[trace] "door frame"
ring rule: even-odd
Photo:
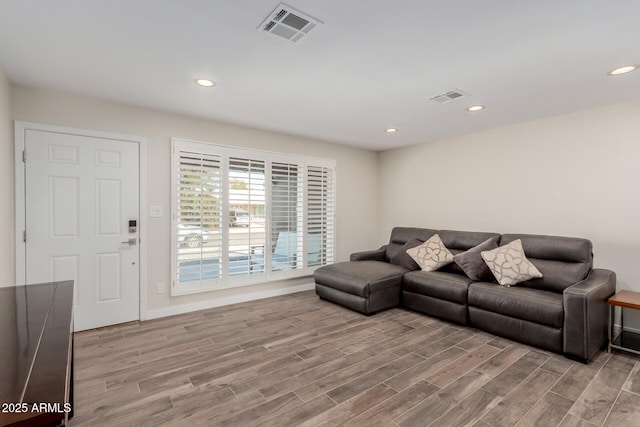
[[[27,131],[32,130],[81,136],[118,140],[128,142],[137,143],[139,148],[139,247],[139,320],[147,320],[147,218],[146,214],[147,198],[147,141],[146,137],[128,135],[36,123],[21,121],[14,121],[14,143],[15,151],[14,155],[15,223],[15,285],[24,285],[26,274],[26,244],[23,240],[23,233],[25,229],[26,203],[26,177],[25,164],[23,160],[23,152],[25,148]]]

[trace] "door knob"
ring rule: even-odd
[[[120,243],[123,244],[128,244],[129,246],[133,246],[137,244],[137,238],[131,238],[126,241]]]

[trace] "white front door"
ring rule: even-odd
[[[75,331],[131,321],[139,319],[139,261],[138,230],[129,227],[139,226],[139,145],[134,142],[28,129],[25,133],[26,160],[25,165],[25,206],[26,250],[25,283],[29,284],[70,279],[75,281],[74,307]]]

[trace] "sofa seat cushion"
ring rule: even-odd
[[[358,261],[354,262],[343,262],[321,267],[315,271],[314,276],[315,282],[344,292],[350,294],[357,295],[366,298],[372,293],[393,287],[400,287],[403,274],[407,272],[405,268],[385,262],[377,261]]]
[[[467,299],[468,287],[472,280],[465,276],[453,273],[437,271],[430,272],[418,271],[406,273],[403,279],[403,290],[436,298],[462,304],[467,304]]]
[[[488,311],[557,328],[562,328],[564,316],[563,303],[563,295],[552,292],[520,287],[505,287],[492,283],[476,282],[469,285],[468,304]]]

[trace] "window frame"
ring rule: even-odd
[[[334,262],[336,243],[336,160],[245,148],[179,138],[171,138],[171,296],[176,296],[267,283],[312,275],[317,268]],[[220,230],[221,236],[220,258],[221,278],[178,283],[178,278],[180,242],[178,236],[179,181],[181,153],[187,152],[203,155],[219,156],[221,160],[220,176],[221,198],[221,217]],[[231,157],[256,161],[264,161],[265,200],[264,253],[264,269],[262,273],[233,276],[229,276],[229,243],[230,235],[229,212],[231,208],[229,186]],[[274,163],[297,165],[301,181],[298,186],[303,189],[301,218],[303,267],[288,270],[272,271],[272,254],[270,248],[275,244],[272,226],[272,194],[273,186],[272,175]],[[328,206],[326,239],[330,240],[331,244],[329,248],[323,249],[323,262],[309,267],[308,209],[309,190],[308,185],[309,167],[322,168],[331,176],[330,199]]]

